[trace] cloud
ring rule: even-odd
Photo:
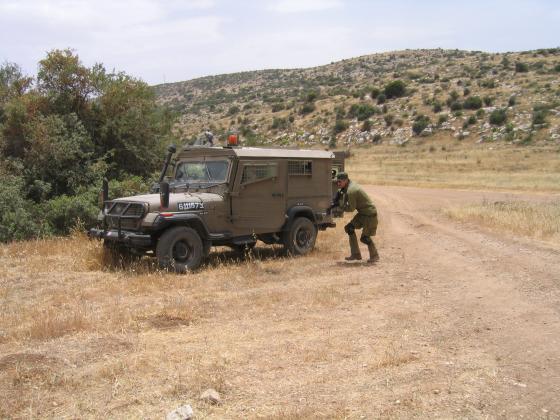
[[[296,13],[318,11],[342,7],[343,3],[339,0],[279,0],[269,5],[268,9],[275,12],[282,13]]]

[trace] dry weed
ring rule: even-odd
[[[477,189],[540,191],[560,191],[560,154],[554,145],[526,148],[510,145],[475,145],[446,140],[444,136],[435,135],[430,141],[431,146],[413,145],[402,147],[391,145],[381,145],[368,148],[356,148],[354,156],[347,160],[347,169],[352,179],[364,184],[417,186],[422,187],[443,187]]]
[[[510,232],[516,234],[545,240],[556,243],[560,243],[560,202],[545,202],[539,203],[509,200],[505,201],[491,202],[486,200],[479,204],[474,204],[462,207],[446,209],[445,212],[448,216],[458,220],[472,222],[491,228]]]

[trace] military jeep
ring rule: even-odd
[[[105,247],[124,256],[154,255],[161,267],[180,273],[198,268],[213,246],[227,246],[240,250],[252,249],[258,240],[268,244],[282,244],[290,255],[303,255],[309,253],[314,247],[318,231],[335,226],[329,211],[333,193],[333,179],[338,171],[343,170],[344,158],[329,151],[251,148],[247,147],[207,147],[187,146],[178,152],[171,145],[158,183],[150,194],[110,199],[106,182],[102,196],[102,209],[98,218],[101,226],[89,231],[90,237],[102,239]],[[171,176],[163,178],[168,171]],[[174,154],[175,158],[170,166]]]

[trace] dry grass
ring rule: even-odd
[[[311,418],[409,417],[413,413],[430,413],[443,397],[433,395],[433,388],[443,389],[424,367],[438,370],[446,356],[436,324],[418,320],[428,296],[414,270],[405,267],[401,251],[384,244],[383,229],[376,241],[388,259],[393,258],[391,266],[340,265],[339,261],[347,251],[347,240],[340,220],[337,228],[320,233],[315,253],[302,258],[286,258],[277,247],[258,246],[253,254],[241,257],[225,249],[214,250],[205,266],[197,272],[179,276],[158,270],[151,259],[143,258],[131,264],[107,266],[101,244],[77,233],[70,237],[0,245],[0,371],[0,418],[160,418],[179,405],[190,403],[201,418]],[[427,147],[395,148],[385,146],[356,150],[348,165],[351,176],[361,182],[470,186],[474,188],[531,188],[534,181],[537,190],[558,190],[558,158],[549,150],[506,150],[507,165],[487,149],[464,150],[458,147],[430,152]],[[558,214],[535,216],[536,208],[527,213],[508,208],[506,217],[558,221]],[[211,386],[222,394],[223,403],[215,407],[199,400],[200,393]],[[450,375],[457,401],[473,391],[468,382]],[[439,306],[430,307],[429,319],[436,323],[447,316]],[[557,238],[558,224],[553,232],[543,225],[542,237]],[[480,166],[496,176],[476,174]],[[525,183],[512,175],[519,173],[527,175]],[[498,224],[501,209],[493,209]],[[470,374],[456,367],[457,376]],[[515,162],[526,162],[528,166],[520,169]],[[405,290],[403,278],[414,292]]]
[[[520,201],[504,201],[492,202],[485,200],[480,203],[462,207],[446,209],[445,213],[449,216],[458,220],[476,223],[489,228],[508,232],[560,244],[560,201],[539,203]]]
[[[560,191],[560,147],[554,144],[529,147],[501,144],[485,144],[475,145],[454,140],[446,140],[442,137],[435,137],[428,140],[420,140],[420,144],[413,144],[405,146],[385,145],[357,148],[352,149],[353,156],[347,161],[347,169],[353,179],[364,184],[417,186],[422,187],[537,191]]]
[[[288,350],[292,357],[300,358],[291,344],[272,344],[265,339],[276,333],[268,321],[278,320],[289,335],[294,334],[288,324],[305,310],[313,313],[335,308],[352,298],[340,277],[340,269],[334,266],[331,279],[317,281],[316,277],[325,257],[332,260],[340,258],[340,229],[321,233],[315,253],[303,259],[286,258],[277,247],[259,247],[245,258],[221,248],[212,254],[207,264],[198,272],[180,276],[157,270],[152,260],[146,257],[130,265],[107,267],[101,244],[76,233],[71,237],[16,243],[0,247],[1,274],[0,279],[0,392],[7,397],[0,405],[0,417],[68,417],[159,416],[188,399],[201,412],[211,416],[218,409],[197,401],[199,393],[210,387],[217,389],[227,399],[242,366],[251,367],[254,358],[263,357],[262,364]],[[315,408],[303,409],[271,407],[268,415],[287,414],[294,418],[314,412]],[[317,358],[314,349],[305,345],[301,356],[304,361],[329,360],[329,354],[320,351]],[[245,350],[246,339],[253,343]]]

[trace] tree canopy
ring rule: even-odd
[[[152,88],[142,81],[122,72],[108,72],[101,63],[87,68],[73,50],[51,50],[39,63],[36,77],[25,76],[17,64],[6,62],[0,68],[0,214],[0,241],[19,239],[46,233],[64,233],[79,219],[88,224],[95,215],[96,192],[103,177],[108,177],[118,183],[135,178],[147,181],[159,169],[166,144],[173,142],[171,130],[174,120],[174,114],[157,104]],[[61,219],[51,220],[54,213],[67,215]],[[11,199],[1,197],[9,193]]]

